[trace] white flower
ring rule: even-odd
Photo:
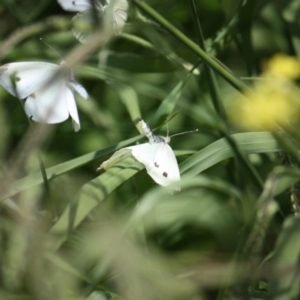
[[[74,23],[73,34],[80,42],[85,43],[87,37],[91,30],[91,21],[93,17],[92,11],[93,7],[90,0],[58,0],[58,2],[65,11],[81,12],[73,18]],[[106,0],[107,5],[103,5],[97,0],[94,3],[100,19],[103,17],[103,23],[106,29],[111,30],[114,35],[120,35],[127,20],[127,16],[128,4],[127,0]]]
[[[73,77],[72,71],[55,64],[42,62],[18,62],[4,65],[0,67],[0,84],[11,94],[21,99],[26,99],[24,108],[28,116],[34,121],[39,122],[53,124],[65,121],[70,115],[73,120],[74,128],[77,132],[80,128],[80,123],[74,96],[74,90],[78,92],[84,99],[88,99],[88,93]]]
[[[127,20],[127,16],[128,4],[127,0],[106,0],[107,4],[107,5],[104,6],[104,11],[106,11],[111,14],[111,18],[110,19],[112,26],[113,31],[115,35],[117,35],[121,34],[124,26]]]

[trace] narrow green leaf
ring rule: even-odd
[[[225,159],[229,158],[233,156],[233,151],[224,137],[206,147],[183,162],[180,167],[182,174],[195,175],[200,173],[206,169],[216,164]],[[232,137],[238,146],[240,150],[246,154],[253,153],[258,153],[273,152],[280,151],[280,148],[276,140],[271,133],[265,132],[252,132],[250,133],[241,133],[232,135]]]
[[[220,117],[224,120],[226,119],[225,117],[225,113],[223,105],[220,96],[219,89],[214,71],[205,64],[204,67],[204,76],[206,79],[212,102],[216,111]],[[197,8],[194,0],[189,0],[190,5],[193,18],[194,25],[196,32],[198,40],[198,43],[202,50],[206,52],[207,54],[207,50],[205,44],[205,39],[203,33],[203,32],[200,21],[198,15]]]
[[[279,12],[282,16],[282,17],[285,22],[285,27],[288,33],[285,37],[290,40],[291,43],[295,52],[296,56],[300,57],[300,47],[299,26],[299,16],[300,2],[297,0],[292,0],[287,2],[286,0],[275,1],[279,8]]]
[[[190,189],[195,187],[213,190],[241,200],[242,198],[241,194],[233,187],[228,186],[228,183],[223,182],[222,180],[214,179],[210,179],[206,177],[200,175],[193,178],[187,178],[183,179],[180,183],[181,188],[181,192],[176,192],[175,195],[181,195],[182,191]],[[130,223],[140,220],[154,208],[158,202],[162,201],[162,199],[171,197],[173,199],[173,193],[174,187],[170,186],[167,188],[162,188],[158,186],[151,190],[140,200],[139,205],[134,211],[130,219]],[[176,182],[175,187],[178,185]]]
[[[191,76],[191,73],[188,73],[183,80],[180,81],[174,88],[170,93],[162,102],[157,110],[152,120],[151,121],[151,126],[155,127],[156,126],[160,123],[164,121],[165,121],[166,117],[170,115],[174,109],[177,103],[180,98],[181,92],[183,89],[185,85]]]
[[[296,217],[292,216],[285,220],[284,225],[277,242],[275,249],[274,255],[272,259],[273,263],[272,274],[273,275],[269,286],[269,295],[268,299],[279,300],[295,299],[299,291],[299,270],[298,270],[300,250],[300,241],[299,237],[300,225],[300,220],[299,216]]]
[[[224,232],[231,232],[232,226],[236,226],[237,222],[236,214],[229,208],[225,209],[224,204],[224,199],[242,199],[241,195],[235,188],[216,178],[210,179],[203,176],[196,176],[198,177],[182,180],[181,185],[182,190],[173,194],[169,193],[175,189],[173,187],[163,188],[159,187],[152,189],[139,201],[139,205],[134,210],[129,218],[127,228],[129,230],[138,231],[145,228],[148,230],[161,228],[171,228],[177,225],[181,226],[185,223],[191,224],[192,223],[207,228],[217,234],[220,239],[225,239]]]
[[[292,187],[290,186],[300,180],[300,170],[292,167],[288,167],[278,166],[273,171],[277,178],[277,181],[275,189],[274,196],[279,194],[286,190],[287,188]]]
[[[117,88],[118,90],[119,96],[121,97],[122,101],[126,108],[132,120],[138,129],[139,129],[137,125],[140,120],[142,119],[140,110],[139,105],[138,96],[134,89],[132,87],[123,85],[121,87]]]
[[[252,41],[252,34],[253,36],[252,26],[256,11],[256,0],[249,1],[245,1],[241,7],[239,12],[240,14],[238,23],[240,30],[241,43],[240,44],[242,52],[243,57],[247,67],[249,75],[255,74],[255,68],[254,51]]]
[[[151,56],[146,56],[130,54],[129,53],[119,54],[110,53],[107,58],[107,65],[114,68],[123,69],[127,71],[138,73],[155,73],[168,72],[172,72],[180,70],[184,70],[183,65],[179,64],[175,64],[166,57],[164,56],[155,54]]]
[[[140,46],[150,49],[168,59],[170,64],[172,63],[172,66],[174,70],[185,70],[183,69],[190,71],[193,69],[193,65],[186,61],[180,57],[175,53],[171,51],[170,51],[164,47],[157,47],[148,41],[137,36],[130,34],[126,33],[122,33],[121,37],[127,40],[135,43],[139,45]],[[138,68],[142,68],[141,72],[143,73],[148,70],[148,68],[144,66],[135,66]],[[195,75],[199,75],[199,70],[195,68],[193,72]],[[160,66],[157,71],[162,70]],[[167,71],[166,67],[164,70]],[[161,44],[161,39],[160,42]]]
[[[132,138],[112,146],[110,146],[101,150],[95,151],[63,163],[57,165],[53,167],[47,168],[46,171],[47,179],[50,180],[63,174],[73,170],[83,165],[100,158],[119,149],[129,145],[133,143],[141,138],[141,135],[136,137]],[[29,175],[13,183],[12,187],[6,194],[1,196],[1,200],[8,198],[17,194],[22,191],[42,183],[43,179],[41,173],[41,172]]]
[[[239,11],[239,8],[241,4],[242,0],[223,0],[222,3],[223,8],[226,13],[226,18],[227,20],[231,20]]]
[[[215,58],[208,54],[204,51],[196,44],[192,41],[184,34],[176,28],[153,9],[145,2],[140,0],[133,0],[133,3],[154,19],[154,20],[160,24],[176,37],[192,51],[200,57],[205,62],[211,67],[215,70],[226,80],[239,91],[242,91],[249,88],[240,80],[236,77],[230,72]]]
[[[51,240],[50,244],[51,248],[57,249],[67,238],[70,231],[78,226],[89,213],[98,205],[113,191],[119,186],[133,176],[144,167],[143,165],[137,162],[134,158],[131,157],[124,160],[99,176],[93,180],[84,185],[80,193],[79,198],[76,204],[69,204],[59,219],[51,229],[49,233],[51,237],[50,240]]]

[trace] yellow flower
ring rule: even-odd
[[[282,80],[276,83],[273,79],[272,82],[261,82],[255,85],[254,93],[246,93],[246,98],[238,97],[235,102],[229,114],[230,118],[235,124],[251,130],[264,129],[273,130],[277,130],[279,125],[287,126],[296,121],[299,116],[299,102],[300,96],[298,90],[291,85],[282,84]]]
[[[233,123],[250,130],[264,129],[271,130],[278,130],[279,126],[287,127],[294,124],[299,120],[300,104],[300,94],[299,90],[294,84],[292,80],[300,76],[300,62],[295,58],[282,54],[278,54],[265,64],[264,73],[262,74],[268,77],[258,81],[254,84],[252,92],[248,92],[242,97],[235,99],[234,103],[229,112],[229,116]]]
[[[300,63],[298,59],[294,57],[290,56],[280,53],[281,54],[277,54],[266,63],[265,63],[263,67],[264,71],[263,74],[267,76],[274,77],[280,77],[288,79],[296,79],[300,77]]]

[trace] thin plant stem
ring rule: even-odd
[[[204,67],[204,73],[205,73],[209,89],[214,107],[219,116],[224,120],[225,120],[225,112],[220,99],[219,92],[214,72],[213,71],[209,66],[205,64]],[[196,6],[194,0],[189,0],[193,17],[195,27],[199,45],[206,53],[207,51],[205,45],[205,41],[202,30],[199,18],[198,17]]]
[[[20,28],[15,31],[5,40],[1,42],[0,51],[0,61],[9,53],[11,49],[24,40],[30,37],[54,30],[65,30],[70,28],[71,22],[67,18],[61,17],[49,17],[43,21],[39,22]]]
[[[223,124],[223,134],[232,148],[237,158],[246,168],[253,179],[258,185],[261,189],[263,186],[263,182],[261,178],[253,166],[248,160],[245,156],[240,150],[234,140],[230,137],[230,132],[226,123],[226,118],[224,109],[220,97],[219,90],[215,75],[213,70],[207,65],[205,65],[204,70],[206,77],[213,104],[216,111]],[[202,30],[200,21],[198,17],[196,6],[194,0],[189,0],[197,35],[199,45],[206,53],[205,41]]]
[[[179,40],[188,48],[192,51],[203,60],[203,62],[210,66],[216,71],[228,82],[239,91],[242,92],[247,89],[250,90],[245,84],[224,66],[215,58],[207,53],[180,31],[153,9],[146,3],[140,0],[133,0],[133,2],[136,6],[142,10],[168,31],[172,34]]]

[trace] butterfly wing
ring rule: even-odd
[[[168,143],[155,143],[150,145],[156,146],[157,149],[155,153],[154,166],[151,170],[152,174],[152,179],[155,173],[157,183],[164,186],[167,186],[176,182],[180,181],[180,173],[177,161],[173,151]]]
[[[128,147],[127,148],[132,150],[132,155],[140,162],[145,165],[147,172],[152,178],[155,182],[163,186],[167,186],[175,182],[180,181],[180,174],[177,161],[175,156],[170,146],[166,143],[146,143],[144,144]]]
[[[67,11],[80,12],[82,12],[86,10],[92,9],[91,1],[89,0],[58,0],[58,2],[63,9]],[[101,2],[97,3],[99,1],[95,1],[96,3],[96,6],[102,7]]]
[[[22,99],[26,98],[31,94],[35,92],[44,85],[51,81],[51,79],[55,76],[55,72],[59,72],[60,66],[54,64],[41,62],[18,62],[16,63],[11,63],[4,65],[0,67],[0,84],[11,94]],[[15,88],[12,81],[15,77]]]

